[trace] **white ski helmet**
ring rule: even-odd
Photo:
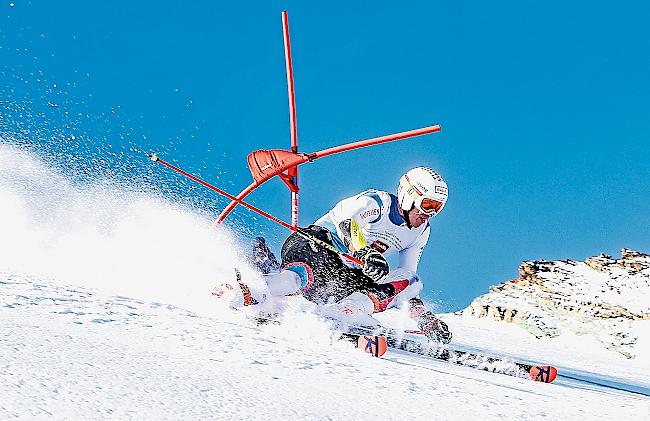
[[[397,191],[398,202],[402,210],[409,211],[414,206],[427,215],[435,216],[443,209],[448,197],[448,188],[446,183],[442,176],[432,169],[425,167],[416,167],[405,173],[400,179]]]

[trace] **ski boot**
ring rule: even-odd
[[[256,268],[263,274],[279,271],[280,266],[273,252],[269,248],[264,238],[260,236],[261,237],[256,237],[253,243],[253,248],[249,254],[248,258],[252,265]]]
[[[249,287],[241,281],[241,274],[239,270],[235,268],[236,281],[223,283],[218,285],[210,293],[221,301],[226,302],[233,308],[238,308],[243,306],[247,306],[259,304],[259,301],[254,298]]]
[[[453,335],[449,330],[447,324],[438,318],[430,311],[427,311],[421,315],[418,322],[418,326],[428,339],[436,341],[445,344],[450,344]]]

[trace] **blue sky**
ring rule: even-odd
[[[235,194],[251,182],[245,156],[254,149],[287,148],[290,140],[280,12],[289,10],[293,51],[300,149],[307,153],[343,143],[440,123],[441,133],[325,158],[301,168],[301,224],[309,224],[341,199],[371,187],[393,191],[401,174],[415,165],[431,166],[446,176],[451,197],[442,215],[432,220],[432,236],[420,266],[427,297],[448,309],[460,309],[491,285],[517,276],[517,267],[523,259],[583,259],[602,251],[616,255],[623,246],[650,252],[650,28],[647,24],[650,8],[647,2],[482,2],[409,2],[409,7],[392,2],[199,2],[42,2],[17,0],[0,4],[1,132],[31,143],[58,165],[82,167],[81,175],[102,174],[163,184],[169,194],[216,214],[227,202],[158,168],[154,169],[133,149],[157,151],[164,158]],[[272,181],[251,196],[251,202],[289,221],[288,193],[282,182]],[[264,232],[277,247],[287,233],[240,208],[230,222],[246,236]]]

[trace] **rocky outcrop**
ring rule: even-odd
[[[623,249],[619,260],[604,254],[589,258],[582,262],[570,260],[554,261],[526,261],[521,264],[518,278],[492,287],[489,293],[476,298],[462,313],[467,316],[482,317],[518,324],[538,337],[554,337],[566,332],[581,335],[592,335],[609,349],[615,350],[630,358],[635,357],[634,346],[637,339],[633,332],[633,323],[640,321],[650,321],[650,255],[629,249]]]

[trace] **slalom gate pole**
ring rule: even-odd
[[[290,131],[291,145],[291,150],[294,154],[298,154],[297,119],[294,80],[292,64],[291,48],[289,31],[288,14],[286,11],[282,11],[282,17],[283,35],[285,54],[285,60],[288,92],[289,108]],[[299,199],[298,194],[299,190],[298,179],[298,166],[293,166],[287,172],[291,180],[291,184],[296,188],[291,190],[291,205],[292,225],[297,228],[298,226],[298,211]]]
[[[309,154],[310,159],[313,160],[334,154],[360,148],[394,141],[441,131],[441,126],[437,124],[434,125],[412,130],[389,135],[382,136],[370,139],[354,142],[343,145],[333,147]]]
[[[301,227],[295,227],[244,201],[200,179],[161,159],[155,154],[146,154],[151,161],[159,163],[204,186],[229,199],[238,203],[243,206],[280,225],[296,233],[307,240],[323,247],[359,265],[364,266],[363,262],[349,254],[343,252],[337,249],[333,246],[323,241],[308,234]]]

